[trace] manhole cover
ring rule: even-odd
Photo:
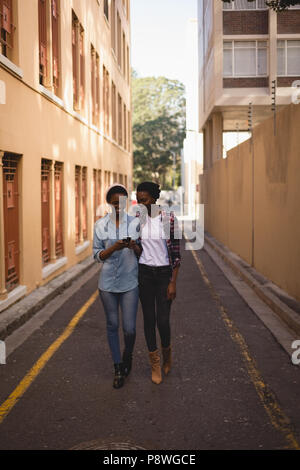
[[[70,450],[146,450],[145,448],[138,445],[128,440],[120,442],[116,442],[115,440],[96,440],[87,442],[77,445]]]

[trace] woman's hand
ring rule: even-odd
[[[168,286],[167,292],[167,296],[168,300],[175,300],[176,296],[176,282],[172,281],[171,281]]]
[[[127,247],[128,247],[127,243],[122,240],[117,241],[113,246],[114,250],[115,251],[119,251]]]

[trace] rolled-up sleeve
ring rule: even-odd
[[[94,227],[93,246],[93,256],[96,261],[100,263],[103,263],[103,259],[102,261],[100,257],[101,252],[105,250],[105,246],[103,237],[101,235],[101,231],[99,227],[100,226],[95,225]]]

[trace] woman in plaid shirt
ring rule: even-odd
[[[139,185],[137,189],[137,202],[146,208],[140,216],[141,224],[141,242],[143,251],[139,259],[139,294],[142,306],[144,319],[144,330],[152,372],[152,381],[157,384],[162,382],[160,355],[156,340],[156,326],[158,329],[161,341],[163,361],[163,370],[166,375],[171,371],[171,342],[170,317],[171,303],[176,297],[176,282],[181,260],[180,249],[180,242],[178,234],[178,223],[174,214],[164,212],[156,203],[160,195],[159,185],[150,182],[146,182]]]

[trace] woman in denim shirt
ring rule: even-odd
[[[106,201],[112,206],[113,212],[100,219],[95,223],[94,230],[93,250],[94,258],[104,264],[100,274],[98,286],[101,300],[105,311],[107,324],[107,336],[114,364],[115,372],[113,388],[121,388],[124,384],[124,378],[129,375],[132,363],[132,356],[136,335],[136,320],[139,296],[138,285],[138,257],[141,252],[139,237],[139,219],[130,216],[125,212],[126,200],[128,193],[124,185],[116,184],[107,189]],[[122,322],[124,337],[125,349],[121,358],[119,335],[119,305],[122,312]]]

